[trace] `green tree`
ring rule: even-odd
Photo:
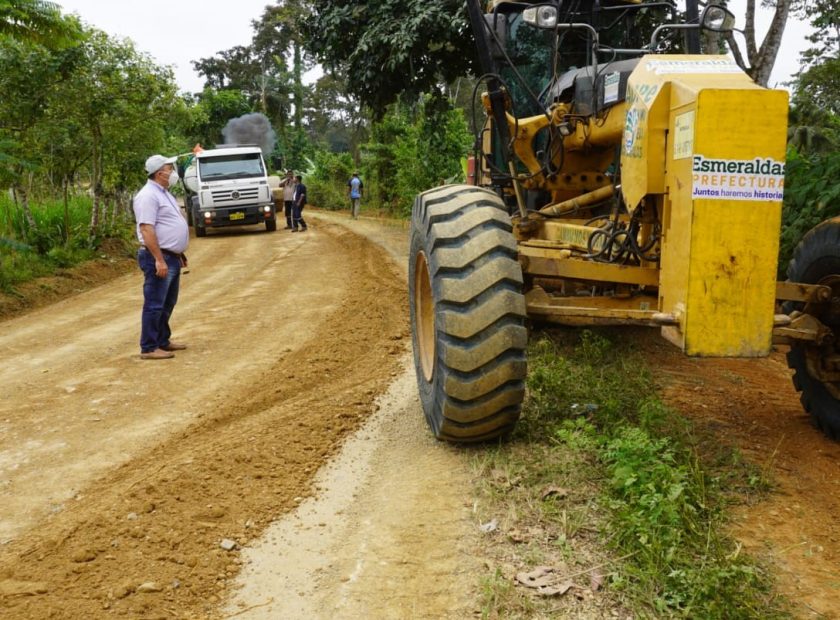
[[[304,123],[305,100],[308,94],[303,82],[303,74],[312,65],[311,60],[306,53],[306,35],[302,27],[311,8],[306,0],[281,0],[274,6],[268,6],[259,22],[254,22],[255,35],[253,44],[255,48],[275,50],[274,57],[277,65],[283,67],[289,96],[287,107],[291,112],[291,126],[284,124],[279,125],[280,151],[285,158],[287,167],[301,169],[311,151],[311,145],[306,134]]]
[[[78,42],[81,32],[80,25],[75,18],[62,15],[59,7],[56,3],[43,0],[0,0],[0,42],[8,39],[37,44],[54,49],[70,46]]]
[[[289,2],[274,6],[267,6],[259,20],[252,21],[253,36],[251,43],[219,52],[214,56],[193,62],[196,71],[206,78],[206,86],[219,90],[237,90],[243,93],[254,111],[259,111],[266,115],[276,127],[281,127],[290,121],[293,113],[291,103],[294,92],[291,76],[293,69],[288,58],[296,37],[296,30],[292,25],[297,16]]]
[[[351,152],[358,162],[358,145],[366,139],[369,123],[360,105],[348,92],[346,76],[337,71],[329,71],[318,79],[309,93],[304,111],[310,142],[320,148],[325,148],[334,152]]]
[[[80,25],[75,18],[62,16],[58,6],[54,3],[41,0],[0,0],[0,92],[4,93],[3,104],[0,108],[0,160],[4,160],[6,171],[0,180],[15,188],[28,226],[34,231],[37,227],[28,202],[28,188],[22,181],[38,167],[26,145],[28,134],[44,112],[50,86],[63,77],[73,60],[73,47],[81,37]]]
[[[347,75],[349,93],[363,104],[370,107],[376,116],[381,117],[389,104],[402,95],[407,100],[415,100],[422,93],[431,92],[467,73],[474,67],[474,44],[467,25],[465,3],[461,0],[434,0],[408,3],[400,0],[377,0],[361,3],[350,0],[313,0],[313,18],[307,24],[311,49],[329,69],[343,69]]]
[[[122,191],[135,184],[142,178],[142,164],[145,158],[165,142],[164,131],[170,112],[177,99],[177,89],[170,69],[160,67],[146,55],[137,52],[130,41],[115,41],[101,31],[91,30],[83,47],[83,57],[71,75],[56,92],[53,103],[58,121],[77,123],[81,131],[79,137],[87,142],[89,150],[88,164],[93,201],[89,233],[93,239],[99,232],[103,193],[106,187]]]
[[[808,38],[812,46],[803,53],[803,61],[808,66],[813,66],[821,63],[828,59],[836,59],[840,50],[840,5],[834,0],[810,0],[802,3],[797,12],[802,16],[809,19],[814,31]]]
[[[207,86],[218,90],[227,89],[239,90],[244,94],[253,110],[262,112],[270,119],[279,137],[278,154],[283,155],[289,165],[301,168],[310,149],[303,118],[307,93],[303,81],[303,74],[312,64],[305,51],[305,37],[300,26],[310,11],[309,4],[303,0],[284,0],[273,5],[267,6],[259,19],[252,22],[253,36],[250,45],[238,46],[193,63],[197,71],[206,78]]]
[[[834,0],[813,0],[802,5],[799,14],[808,19],[814,30],[808,38],[812,46],[801,55],[802,67],[794,83],[794,103],[800,114],[808,125],[828,127],[833,123],[836,129],[836,118],[840,111],[840,5]]]
[[[780,275],[784,272],[795,247],[805,233],[825,219],[840,215],[840,186],[836,181],[840,168],[838,149],[840,145],[840,25],[840,7],[835,0],[812,0],[799,5],[798,14],[809,19],[814,31],[809,37],[811,47],[802,54],[802,66],[793,83],[794,88],[789,126],[789,145],[787,162],[780,259]]]
[[[840,153],[834,150],[822,153],[801,154],[794,148],[790,148],[787,159],[779,268],[779,275],[783,277],[796,246],[807,232],[822,221],[840,214],[840,185],[836,181],[840,173]]]
[[[382,120],[374,124],[371,130],[371,140],[362,147],[362,167],[368,176],[369,194],[389,211],[402,216],[409,215],[415,194],[437,185],[462,180],[461,160],[465,157],[473,138],[467,127],[462,110],[453,107],[450,101],[439,97],[424,94],[413,107],[398,103],[391,105]]]
[[[35,232],[37,227],[29,206],[30,182],[32,176],[40,167],[40,152],[34,141],[34,131],[45,115],[54,92],[70,75],[79,61],[79,47],[57,50],[51,50],[39,45],[7,38],[0,41],[0,92],[4,93],[3,104],[0,108],[0,153],[7,162],[7,167],[2,179],[4,185],[12,187],[22,210],[29,229]]]
[[[222,142],[222,130],[229,120],[250,112],[252,108],[246,97],[241,91],[230,89],[216,90],[207,86],[197,97],[190,109],[190,117],[187,125],[184,129],[187,140],[189,144],[202,143],[206,148]]]

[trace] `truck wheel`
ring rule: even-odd
[[[205,226],[197,225],[195,227],[195,231],[196,237],[206,237],[207,233],[207,230]]]
[[[455,442],[484,441],[511,431],[519,417],[525,391],[527,331],[524,325],[526,313],[522,290],[523,280],[510,220],[502,201],[490,191],[468,185],[451,185],[419,194],[413,206],[410,236],[409,281],[410,314],[415,367],[421,402],[427,422],[437,438]]]
[[[840,315],[836,312],[834,300],[840,298],[840,218],[833,218],[817,226],[807,233],[795,250],[793,258],[789,264],[787,274],[790,281],[811,284],[823,284],[832,287],[832,302],[821,307],[813,306],[803,308],[803,304],[788,304],[786,310],[803,310],[812,314],[836,334],[840,336]],[[795,388],[801,392],[801,401],[804,407],[813,417],[820,428],[831,437],[840,440],[840,383],[819,381],[809,370],[809,362],[818,364],[828,356],[836,356],[839,342],[835,342],[827,348],[809,343],[797,343],[792,345],[787,356],[788,365],[794,372],[793,380]]]
[[[276,231],[277,226],[276,219],[273,215],[272,217],[266,220],[265,222],[265,226],[267,231],[270,232]]]

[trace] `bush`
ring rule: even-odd
[[[66,221],[64,202],[60,199],[31,202],[31,211],[36,227],[30,227],[21,208],[5,195],[0,198],[0,290],[13,294],[15,285],[40,276],[48,275],[58,268],[69,268],[91,258],[95,250],[106,239],[128,240],[132,237],[134,225],[131,217],[123,212],[112,218],[110,208],[108,217],[102,216],[98,237],[90,238],[88,232],[91,215],[92,201],[88,196],[72,196],[68,203]]]
[[[418,193],[443,183],[463,180],[462,161],[472,141],[462,110],[452,108],[450,102],[439,97],[426,96],[414,106],[399,104],[390,106],[386,115],[371,127],[371,140],[363,145],[359,170],[365,186],[362,208],[366,210],[380,210],[390,214],[405,217],[409,215],[415,197]],[[347,183],[355,167],[350,154],[316,153],[306,179],[312,204],[329,209],[348,208]]]
[[[332,153],[324,151],[317,151],[305,176],[308,192],[308,199],[310,203],[321,208],[334,210],[347,208],[348,202],[346,186],[354,170],[354,163],[349,153]]]
[[[796,247],[806,233],[820,222],[840,214],[840,185],[836,182],[840,173],[840,152],[801,154],[794,148],[790,148],[787,157],[784,204],[783,209],[778,273],[780,278],[786,278],[786,269]]]
[[[378,189],[376,196],[383,208],[396,215],[409,217],[415,196],[422,191],[443,184],[463,180],[462,160],[472,141],[462,110],[453,108],[449,102],[439,97],[425,96],[414,108],[395,103],[381,122],[372,128],[372,140],[363,147],[363,166],[369,170],[372,187]]]

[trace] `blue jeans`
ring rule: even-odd
[[[169,324],[169,320],[178,299],[181,261],[179,257],[168,254],[162,254],[168,267],[168,274],[164,279],[156,276],[155,261],[154,257],[148,250],[140,248],[137,255],[139,267],[143,272],[145,277],[143,289],[144,299],[141,322],[141,335],[140,342],[141,352],[146,353],[169,345],[171,332]]]

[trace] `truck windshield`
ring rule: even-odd
[[[201,180],[220,180],[253,177],[257,176],[261,177],[265,175],[262,159],[259,153],[252,153],[203,158],[199,159],[199,172]]]

